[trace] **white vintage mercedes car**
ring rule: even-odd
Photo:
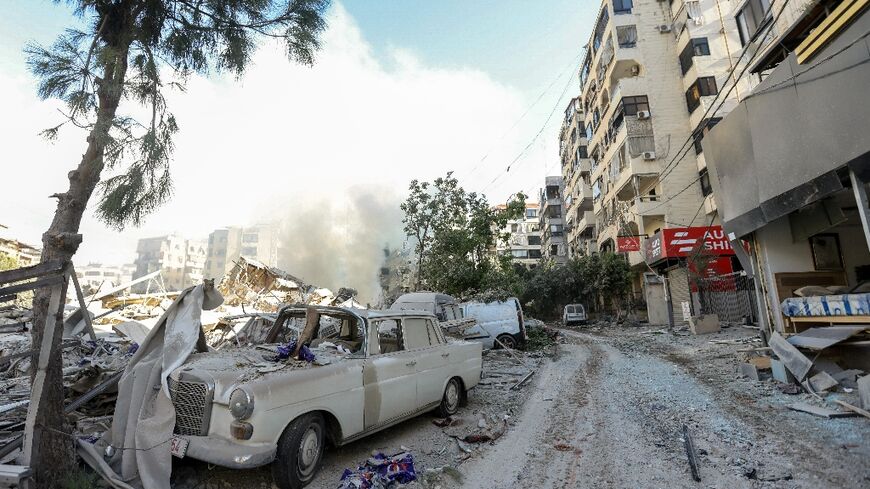
[[[236,345],[216,351],[193,354],[185,364],[170,375],[169,387],[176,414],[176,425],[171,447],[174,456],[189,457],[230,468],[251,468],[271,463],[276,484],[283,489],[304,487],[318,472],[325,445],[340,446],[425,412],[438,410],[440,416],[453,415],[480,378],[482,363],[480,343],[446,340],[435,316],[423,311],[369,311],[343,308],[287,306],[280,311],[273,325],[259,329],[246,327],[237,334]],[[298,336],[307,322],[317,330],[309,346],[315,360],[275,360],[277,349]]]

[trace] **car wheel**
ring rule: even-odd
[[[516,349],[517,345],[517,341],[512,335],[504,334],[497,338],[505,348],[512,349]]]
[[[457,412],[462,400],[462,387],[460,383],[456,378],[452,378],[447,383],[441,403],[438,408],[438,415],[443,418],[454,415]]]
[[[313,480],[320,467],[325,441],[325,425],[323,417],[317,413],[311,413],[302,416],[293,421],[279,439],[277,457],[272,466],[273,480],[280,489],[301,489]]]

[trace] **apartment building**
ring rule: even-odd
[[[583,109],[579,97],[574,97],[569,103],[565,110],[563,121],[559,135],[560,149],[560,156],[564,186],[565,239],[568,257],[591,255],[597,251],[596,232],[596,220],[593,207],[590,172],[591,164],[589,160]]]
[[[870,20],[866,0],[836,0],[796,3],[776,2],[742,38],[756,39],[746,45],[758,54],[748,63],[752,78],[764,73],[763,79],[703,140],[712,186],[716,192],[724,232],[743,262],[743,269],[755,278],[759,316],[769,331],[783,332],[812,325],[814,320],[826,324],[867,323],[867,308],[850,300],[870,290],[870,138],[868,87],[870,83]],[[854,349],[867,365],[867,351]],[[797,292],[806,286],[815,286],[810,293]],[[769,41],[758,39],[769,30]],[[845,290],[857,296],[840,294]]]
[[[525,213],[522,218],[509,220],[505,227],[500,231],[508,237],[507,242],[499,241],[495,249],[499,255],[511,254],[512,262],[521,264],[530,269],[537,267],[540,263],[542,256],[542,246],[541,227],[539,219],[539,205],[534,203],[526,203]],[[496,207],[503,209],[507,206],[503,204]]]
[[[719,224],[716,203],[708,175],[701,140],[750,89],[752,80],[740,80],[734,90],[729,90],[729,76],[746,49],[741,39],[752,40],[748,25],[755,23],[754,8],[768,0],[676,0],[667,2],[655,0],[604,0],[601,4],[580,70],[580,94],[567,106],[560,136],[560,155],[565,188],[567,243],[571,256],[599,252],[624,252],[636,273],[633,286],[637,300],[656,302],[655,311],[665,310],[661,280],[644,280],[650,265],[657,271],[651,276],[672,274],[688,277],[691,266],[685,256],[665,256],[647,253],[649,241],[661,242],[665,234],[688,228],[695,232]],[[690,295],[688,285],[678,295]]]
[[[564,264],[569,260],[564,228],[564,210],[565,206],[562,198],[565,186],[562,176],[547,176],[545,180],[545,186],[540,192],[539,203],[539,221],[541,236],[541,250],[542,260],[558,264]]]
[[[168,291],[179,290],[201,283],[203,279],[203,271],[206,259],[206,244],[200,241],[187,239],[174,234],[163,236],[140,239],[137,245],[136,271],[134,275],[134,279],[159,270],[163,284]],[[133,289],[140,292],[145,288],[146,284],[140,284]]]
[[[240,256],[248,259],[257,261],[273,267],[277,262],[278,256],[278,227],[273,224],[264,223],[247,227],[227,227],[218,229],[209,234],[207,255],[205,263],[204,273],[207,278],[214,278],[219,280],[233,265]]]
[[[6,256],[16,261],[18,267],[22,267],[34,265],[40,262],[41,256],[41,249],[8,236],[8,227],[0,223],[0,256]]]

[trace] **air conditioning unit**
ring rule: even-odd
[[[634,77],[635,76],[639,75],[640,67],[639,65],[633,65],[631,68],[631,73]]]
[[[657,26],[657,28],[660,33],[670,33],[672,29],[670,24],[662,24]]]
[[[656,153],[653,151],[642,152],[642,158],[648,161],[657,159],[656,158]]]
[[[637,112],[637,118],[640,120],[645,119],[649,119],[651,116],[650,112],[641,110]]]

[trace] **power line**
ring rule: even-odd
[[[522,114],[513,124],[513,125],[500,136],[487,151],[484,155],[466,175],[466,177],[470,176],[481,167],[483,163],[490,155],[490,154],[498,145],[525,117],[551,89],[555,85],[558,80],[562,78],[567,71],[577,64],[577,60],[583,53],[581,52],[578,56],[574,57],[570,62],[550,83],[539,95],[535,100]]]
[[[500,178],[509,172],[512,166],[523,157],[537,140],[546,128],[557,109],[563,101],[563,98],[574,78],[574,74],[579,70],[579,64],[568,80],[556,102],[542,126],[532,139],[508,165],[504,171],[500,173],[488,184],[481,190],[481,194],[484,192]]]

